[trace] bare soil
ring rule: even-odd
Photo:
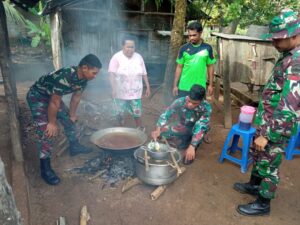
[[[196,159],[193,164],[186,166],[186,172],[172,184],[168,186],[164,194],[158,199],[153,202],[150,198],[150,194],[156,187],[144,184],[136,186],[124,193],[120,193],[125,181],[121,181],[113,186],[105,186],[104,181],[98,178],[91,181],[88,176],[68,173],[68,169],[83,165],[86,160],[95,157],[101,150],[89,143],[87,137],[81,140],[84,144],[95,147],[91,154],[70,157],[66,151],[59,157],[53,156],[52,160],[53,168],[61,178],[62,182],[57,186],[48,186],[39,176],[39,162],[35,145],[34,132],[30,118],[30,114],[24,99],[25,94],[31,82],[18,83],[18,90],[20,98],[23,133],[25,167],[29,185],[30,211],[30,220],[32,225],[53,225],[60,216],[64,216],[69,224],[75,225],[79,224],[80,211],[82,206],[86,205],[91,218],[88,225],[158,225],[162,224],[183,225],[209,224],[214,225],[236,224],[247,225],[263,225],[267,224],[278,225],[300,225],[300,193],[299,157],[295,157],[292,161],[283,161],[281,168],[281,179],[276,198],[271,204],[272,209],[270,216],[260,217],[248,217],[238,214],[235,209],[238,204],[246,203],[253,200],[253,197],[238,193],[232,189],[233,183],[239,181],[247,181],[250,174],[249,169],[246,174],[241,174],[239,166],[227,161],[221,164],[217,161],[229,130],[223,128],[223,112],[213,106],[213,111],[210,136],[212,140],[211,144],[201,144],[197,152]],[[143,98],[144,112],[142,117],[148,136],[153,129],[160,113],[164,108],[161,90],[151,100]],[[5,101],[0,101],[1,145],[0,155],[6,166],[7,170],[11,171],[9,136]],[[85,95],[85,101],[92,100],[100,105],[110,101],[107,88],[89,91]],[[99,129],[105,128],[112,125],[109,118],[100,119],[100,115],[96,114],[88,118],[90,126]],[[239,109],[233,105],[233,121],[237,120]],[[133,120],[127,117],[126,126],[133,127]],[[87,119],[84,114],[80,114],[81,119]],[[18,192],[18,188],[14,186],[14,192]],[[81,107],[80,113],[85,112]],[[102,98],[95,97],[95,93]]]

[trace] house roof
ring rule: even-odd
[[[51,13],[57,9],[57,8],[61,8],[61,7],[73,5],[83,1],[77,0],[47,0],[46,4],[43,10],[42,15],[46,15]],[[193,9],[191,13],[190,11],[187,15],[187,19],[190,20],[202,18],[210,20],[212,18],[200,9]],[[11,2],[12,2],[18,6],[26,10],[35,6],[40,0],[11,0]],[[192,0],[188,0],[188,3],[192,3]]]
[[[59,8],[76,4],[76,3],[83,2],[79,0],[48,0],[44,9],[43,10],[42,15],[46,15],[56,10],[56,8]],[[212,18],[200,9],[194,9],[191,7],[189,7],[188,10],[189,11],[187,14],[187,20],[197,20],[200,18],[204,19],[209,20]],[[174,13],[170,13],[170,15],[174,16]],[[190,3],[193,1],[189,0],[189,4]],[[25,1],[27,0],[22,0]],[[36,1],[38,0],[34,0]]]
[[[212,32],[211,35],[213,36],[220,37],[225,39],[234,40],[238,40],[251,41],[255,41],[270,42],[270,40],[264,40],[259,38],[247,36],[242,35],[230,34],[220,33],[216,32]]]
[[[57,9],[57,8],[61,8],[65,6],[68,6],[73,5],[82,1],[78,0],[48,0],[46,3],[46,5],[43,10],[42,15],[46,15],[51,13]]]
[[[22,8],[26,10],[28,10],[28,8],[31,8],[35,6],[40,0],[12,0],[10,1],[19,7]]]
[[[46,15],[51,13],[52,12],[57,8],[63,7],[64,6],[76,4],[78,2],[80,2],[80,0],[47,0],[45,8],[43,10],[42,15]],[[27,8],[31,8],[35,6],[40,0],[12,0],[10,1],[19,7],[27,10],[29,9]]]

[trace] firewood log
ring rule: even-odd
[[[90,216],[87,210],[87,206],[83,206],[81,210],[80,219],[80,225],[87,225],[87,221],[90,220]]]

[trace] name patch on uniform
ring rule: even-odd
[[[288,75],[288,80],[299,81],[300,80],[300,76],[298,75]]]

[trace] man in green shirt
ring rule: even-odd
[[[179,97],[183,97],[188,95],[191,87],[196,84],[206,87],[207,75],[209,76],[208,92],[211,96],[213,92],[213,83],[214,69],[213,64],[215,64],[216,60],[213,55],[213,51],[211,46],[203,41],[201,37],[203,28],[199,22],[192,22],[187,26],[188,32],[189,42],[185,44],[180,48],[178,56],[176,60],[177,64],[173,86],[173,95]]]

